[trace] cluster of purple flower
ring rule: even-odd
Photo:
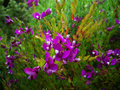
[[[100,2],[99,0],[98,0],[96,0],[97,4],[104,4],[102,3],[106,1],[104,0]]]
[[[28,79],[32,80],[37,78],[38,73],[41,69],[40,66],[38,66],[36,67],[32,68],[34,69],[30,68],[26,68],[25,67],[24,72],[29,75],[28,78]]]
[[[22,43],[20,42],[15,40],[11,42],[11,45],[14,47],[16,47]]]
[[[43,49],[46,51],[45,60],[46,61],[44,67],[44,71],[49,75],[50,75],[55,72],[57,71],[58,67],[58,66],[59,65],[55,64],[55,60],[60,61],[64,62],[63,63],[63,64],[67,64],[67,62],[76,62],[80,60],[80,58],[75,58],[77,54],[79,51],[77,47],[81,46],[80,45],[80,43],[76,44],[76,41],[74,41],[71,43],[69,39],[69,35],[66,36],[66,38],[62,38],[64,37],[58,33],[57,34],[57,35],[54,40],[51,37],[50,31],[46,31],[48,32],[44,32],[45,36],[45,39],[46,43],[43,43]],[[38,72],[40,69],[36,72],[36,70],[30,68],[26,68],[25,67],[24,72],[29,75],[29,79],[31,80],[31,78],[34,79],[36,79]],[[55,52],[55,56],[54,54],[53,57],[50,56],[49,51],[53,48]],[[41,68],[38,66],[37,66],[37,67]]]
[[[116,19],[116,23],[120,25],[120,20]]]
[[[105,53],[107,54],[102,54],[101,58],[100,56],[97,57],[97,61],[101,63],[98,64],[98,68],[102,68],[102,65],[106,66],[111,65],[115,65],[116,63],[120,63],[120,49],[117,49],[113,50],[109,50]]]
[[[15,55],[14,56],[8,55],[8,52],[6,51],[6,60],[5,64],[9,66],[7,66],[8,72],[9,74],[13,74],[14,72],[14,70],[12,70],[14,65],[14,61],[18,58],[22,57],[21,56],[15,49],[14,51]],[[10,48],[6,48],[6,50],[8,49],[11,50],[11,46]],[[13,45],[13,47],[14,47],[14,46]]]
[[[9,71],[8,72],[9,74],[13,74],[14,72],[14,70],[12,70],[13,66],[13,63],[16,57],[14,56],[6,56],[6,60],[5,64],[8,65],[7,68]]]
[[[98,68],[101,70],[102,70],[102,71],[98,73],[98,72],[93,70],[93,66],[88,64],[86,65],[85,69],[82,70],[81,73],[84,78],[88,79],[86,82],[87,85],[89,85],[93,79],[93,75],[94,76],[99,74],[100,75],[104,74],[108,72],[108,70],[103,71],[102,68],[103,66],[107,67],[105,66],[110,66],[111,65],[112,66],[116,64],[119,64],[120,62],[120,49],[116,48],[118,49],[112,50],[105,51],[107,52],[105,54],[101,53],[103,54],[100,56],[98,51],[94,50],[92,52],[93,55],[98,57],[96,58],[97,62],[99,62],[99,63],[97,67]]]
[[[80,21],[84,18],[82,17],[76,17],[72,19],[74,20],[73,21],[79,22]]]
[[[40,20],[44,18],[46,16],[51,14],[51,9],[49,7],[47,10],[42,12],[42,14],[41,14],[37,12],[33,13],[33,17],[36,19]]]
[[[12,86],[12,85],[17,83],[19,81],[17,79],[13,80],[15,79],[11,79],[8,84],[8,86]]]
[[[6,16],[6,24],[8,25],[13,23],[13,20],[11,19],[10,18],[7,14]]]
[[[34,2],[36,7],[37,6],[40,4],[38,4],[39,0],[28,0],[27,3],[29,7],[32,7],[33,5]]]
[[[0,41],[2,41],[2,37],[0,37]]]
[[[86,82],[87,85],[89,85],[91,81],[92,79],[93,81],[93,78],[96,74],[97,76],[97,71],[94,71],[92,65],[87,64],[85,68],[85,69],[82,70],[81,73],[83,77],[88,79]]]
[[[32,27],[28,29],[28,27],[25,27],[25,33],[28,34],[31,32],[32,35],[33,33]],[[19,35],[23,34],[23,28],[19,28],[19,31],[17,28],[15,31],[16,34]]]
[[[112,27],[108,27],[107,30],[107,31],[111,31],[115,26],[113,25]]]
[[[54,40],[51,38],[51,36],[50,31],[46,31],[48,32],[45,32],[45,36],[46,34],[45,39],[46,43],[43,43],[43,49],[47,51],[46,54],[46,60],[45,58],[46,62],[45,67],[44,69],[46,73],[47,72],[48,75],[51,74],[57,70],[57,65],[55,64],[54,63],[55,60],[60,61],[62,60],[63,62],[63,64],[67,64],[68,60],[70,62],[75,62],[80,60],[80,58],[75,58],[77,54],[79,51],[77,47],[81,46],[80,45],[80,43],[76,44],[76,41],[74,41],[71,43],[69,39],[69,35],[66,36],[66,38],[62,38],[64,37],[58,33],[57,34],[57,35]],[[55,52],[55,54],[52,59],[52,56],[51,58],[48,52],[49,50],[50,52],[51,48],[53,48]],[[56,68],[51,68],[54,67]],[[50,70],[53,69],[55,70]],[[65,47],[62,47],[63,46]],[[53,65],[50,65],[51,64]]]
[[[113,25],[112,27],[108,27],[107,30],[107,31],[111,31],[115,26]],[[117,18],[116,20],[116,24],[120,25],[120,22]],[[119,28],[120,28],[120,27],[119,26]]]

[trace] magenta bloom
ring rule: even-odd
[[[96,56],[99,55],[99,52],[95,50],[94,51],[93,49],[92,54]]]
[[[21,35],[23,33],[23,29],[21,28],[18,29],[20,30],[16,29],[15,32],[17,35]]]
[[[54,62],[52,58],[50,56],[48,52],[46,52],[46,54],[45,59],[46,63],[44,67],[44,71],[49,75],[50,75],[55,72],[56,72],[58,68],[57,64],[54,64]]]
[[[2,37],[0,37],[0,41],[2,41]]]
[[[40,5],[38,4],[39,0],[28,0],[27,3],[29,7],[33,6],[33,1],[35,3],[35,7],[36,6]]]
[[[38,4],[39,0],[34,0],[35,4],[35,6],[38,6],[39,4],[39,2]]]
[[[79,22],[80,21],[84,18],[80,17],[76,17],[72,19],[74,20],[73,21]]]
[[[33,12],[33,17],[36,19],[40,20],[41,19],[41,15],[37,12],[35,12],[34,14]]]
[[[46,16],[46,12],[44,10],[41,15],[42,19],[43,18]]]
[[[120,25],[120,21],[117,19],[116,18],[116,23]]]
[[[85,72],[84,68],[81,72],[81,75],[85,78],[91,78],[96,75],[97,72],[92,69],[94,68],[91,68],[91,71],[89,68],[85,68],[87,69]]]
[[[50,15],[51,13],[51,9],[49,8],[45,11],[46,15]]]
[[[13,23],[13,20],[11,19],[6,19],[6,24],[8,25]]]
[[[111,31],[112,29],[112,27],[108,27],[107,30],[107,31]]]
[[[50,75],[55,72],[56,72],[58,68],[57,64],[52,63],[54,64],[50,64],[46,63],[44,69],[45,72],[49,75]]]
[[[33,1],[35,0],[28,0],[27,3],[29,7],[33,6]]]
[[[57,32],[58,37],[57,35],[53,41],[54,44],[58,44],[60,42],[61,43],[65,43],[66,41],[63,37],[63,36],[58,33]]]
[[[11,45],[14,47],[16,47],[22,43],[20,42],[15,40],[11,42]]]
[[[32,35],[33,33],[32,27],[28,29],[28,27],[26,27],[25,30],[26,30],[25,33],[28,34],[31,32]]]
[[[36,67],[32,68],[34,69],[30,68],[26,68],[25,67],[24,72],[29,75],[28,78],[28,79],[32,80],[37,78],[38,73],[41,69],[40,66],[38,66]]]

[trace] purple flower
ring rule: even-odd
[[[85,70],[83,69],[81,72],[82,75],[85,79],[87,76],[87,74]]]
[[[6,48],[6,46],[2,44],[1,45],[2,48]]]
[[[91,78],[96,75],[97,71],[93,71],[93,69],[86,72],[84,69],[81,71],[81,75],[85,78]]]
[[[34,0],[28,0],[27,3],[29,7],[33,6],[33,4]]]
[[[109,50],[105,53],[108,55],[110,55],[114,53],[114,51],[113,50]]]
[[[21,28],[18,29],[20,30],[16,29],[15,32],[17,35],[21,35],[23,33],[23,29]]]
[[[43,43],[43,49],[47,51],[48,49],[48,52],[51,48],[50,45],[48,45],[45,43]]]
[[[117,19],[116,18],[116,23],[120,25],[120,21]]]
[[[39,0],[34,0],[35,4],[35,6],[38,6],[39,4],[39,2],[38,4]]]
[[[2,41],[2,37],[0,37],[0,41]]]
[[[20,42],[19,42],[15,40],[12,42],[11,41],[11,45],[14,47],[16,47],[22,43]]]
[[[46,16],[46,12],[44,10],[41,15],[42,19],[43,18]]]
[[[26,68],[25,67],[24,72],[29,75],[28,78],[28,79],[32,80],[37,78],[38,73],[41,69],[40,66],[38,66],[36,67],[32,68],[34,69],[30,68]]]
[[[48,52],[46,52],[46,56],[45,59],[46,63],[44,67],[44,71],[49,75],[50,75],[55,72],[56,72],[58,68],[57,64],[54,64],[54,62],[52,58],[50,56]]]
[[[33,18],[40,20],[41,19],[41,15],[37,12],[36,12],[34,13],[33,14]]]
[[[33,2],[35,2],[35,6],[36,6],[40,5],[38,4],[39,0],[28,0],[27,3],[29,7],[33,6]]]
[[[93,49],[92,54],[96,56],[99,55],[99,52],[95,50],[94,51]]]
[[[75,27],[75,24],[72,24],[72,28]]]
[[[28,27],[25,27],[25,31],[26,29],[25,33],[28,34],[29,34],[30,31],[32,35],[33,33],[32,27],[28,29]]]
[[[64,52],[62,58],[65,59],[65,58],[71,62],[76,61],[75,58],[77,54],[79,51],[76,47],[75,49],[66,51]]]
[[[91,81],[89,80],[88,79],[85,83],[86,85],[90,85]]]
[[[58,33],[57,32],[58,37],[57,35],[53,41],[54,44],[58,44],[60,42],[61,43],[65,43],[66,40],[63,38],[63,36]]]
[[[117,61],[115,60],[117,59],[112,59],[111,61],[111,65],[115,65]]]
[[[45,72],[49,75],[50,75],[55,72],[56,72],[58,68],[57,64],[52,63],[54,64],[50,64],[46,63],[44,69]]]
[[[9,74],[13,74],[14,72],[14,70],[10,70],[13,68],[13,63],[16,57],[14,56],[6,56],[6,60],[5,64],[9,66],[7,66],[8,72]]]
[[[74,20],[73,21],[79,22],[80,21],[84,18],[80,17],[76,17],[72,19]]]
[[[107,30],[107,31],[111,31],[112,29],[112,27],[108,27]]]
[[[14,72],[14,70],[9,69],[8,73],[11,74],[15,73]]]
[[[4,16],[8,19],[10,18],[8,15]]]
[[[45,11],[46,15],[47,15],[51,14],[51,9],[49,8]]]
[[[8,25],[13,23],[13,20],[11,19],[6,19],[6,24]]]
[[[91,72],[87,72],[83,69],[81,72],[82,76],[85,78],[91,78],[92,77],[92,73]]]

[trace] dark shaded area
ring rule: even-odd
[[[7,7],[9,2],[11,1],[9,0],[4,0],[3,6],[6,7]]]

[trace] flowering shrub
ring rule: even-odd
[[[48,2],[55,3],[50,0],[46,1],[32,0],[27,0],[26,4],[28,5],[29,9],[32,9],[32,13],[30,13],[30,17],[27,24],[22,22],[21,20],[16,17],[13,18],[7,15],[5,21],[7,25],[15,26],[17,28],[12,31],[14,36],[10,36],[9,40],[7,40],[7,36],[3,34],[4,28],[0,29],[0,46],[1,54],[0,58],[1,62],[0,69],[0,80],[1,88],[8,89],[39,89],[37,88],[44,89],[85,89],[116,89],[120,88],[118,84],[120,80],[119,71],[120,62],[119,33],[119,28],[120,22],[118,16],[119,16],[117,8],[119,7],[112,7],[120,3],[116,0],[113,4],[111,0],[112,5],[110,6],[115,9],[111,9],[116,13],[109,13],[109,17],[112,17],[115,15],[115,19],[113,18],[112,19],[113,22],[110,22],[110,20],[105,12],[104,8],[102,9],[101,8],[102,4],[104,6],[104,3],[109,3],[105,0],[101,1],[97,0],[94,2],[89,3],[91,4],[85,3],[81,4],[85,8],[91,5],[89,12],[86,13],[87,8],[83,11],[86,12],[79,15],[79,7],[81,6],[77,4],[83,1],[75,0],[66,1],[64,0],[56,0],[56,6],[50,7]],[[47,9],[45,8],[41,9],[43,3],[46,5]],[[72,6],[69,9],[69,3]]]

